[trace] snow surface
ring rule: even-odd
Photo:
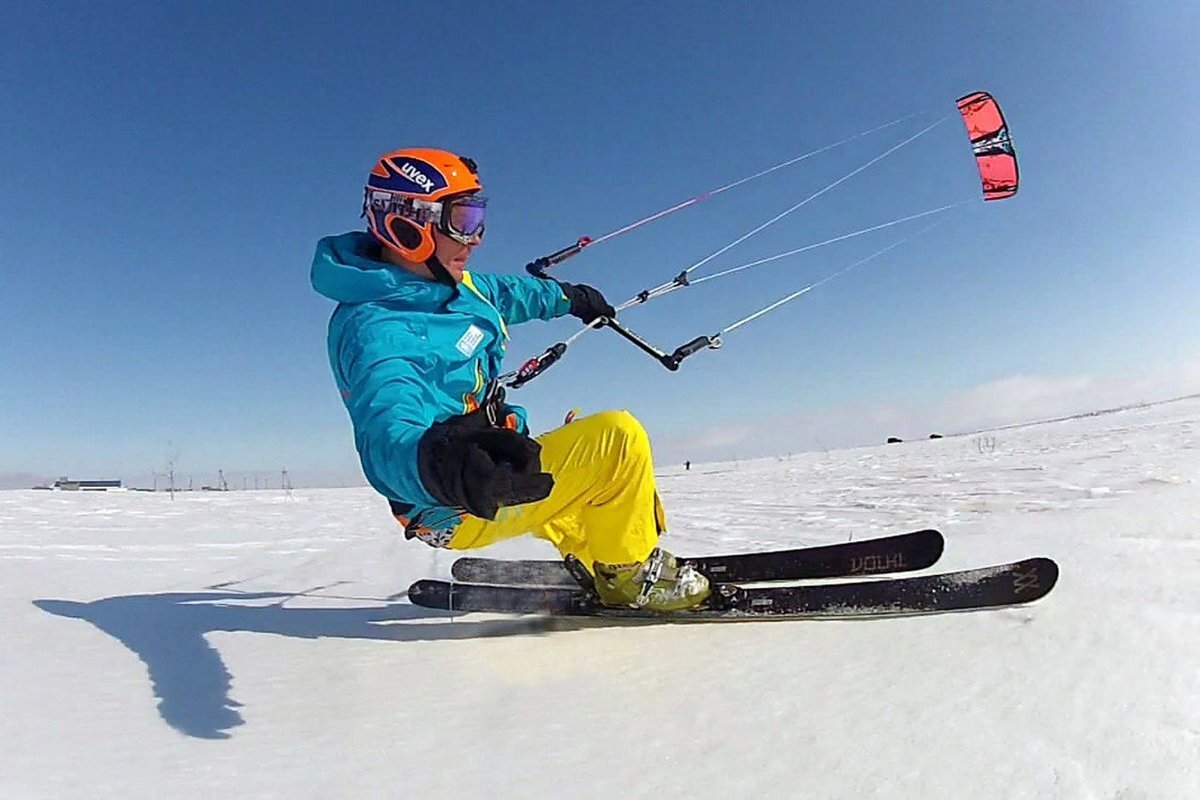
[[[984,612],[882,620],[626,625],[426,612],[403,601],[403,589],[418,576],[447,576],[452,554],[401,539],[382,502],[365,489],[182,495],[0,492],[0,598],[5,644],[0,660],[0,797],[447,797],[1200,798],[1200,400],[1193,400],[984,434],[661,473],[675,551],[702,553],[827,543],[936,525],[949,540],[940,569],[966,568],[1042,554],[1058,559],[1063,573],[1052,595],[1031,606]],[[526,538],[484,552],[506,556],[550,556],[549,546]]]

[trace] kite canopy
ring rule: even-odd
[[[1016,156],[1007,125],[998,104],[989,93],[978,91],[960,98],[956,104],[963,118],[975,154],[985,201],[998,200],[1010,197],[1016,193],[1018,188],[1018,168]]]

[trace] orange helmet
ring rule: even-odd
[[[486,199],[477,194],[482,188],[474,161],[443,150],[427,148],[404,148],[383,155],[371,171],[364,192],[363,214],[367,219],[370,232],[385,246],[412,262],[425,263],[433,258],[435,243],[433,236],[434,225],[445,235],[467,244],[483,234]]]

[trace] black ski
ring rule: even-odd
[[[931,528],[887,537],[770,552],[696,557],[685,559],[715,582],[747,583],[839,577],[913,571],[933,566],[942,554],[944,543],[941,533]],[[460,556],[451,567],[452,576],[459,581],[502,585],[574,587],[578,585],[560,560],[507,560]]]
[[[599,605],[593,594],[578,588],[480,585],[421,579],[411,586],[407,596],[415,605],[453,611],[556,615],[677,621],[724,619],[847,618],[925,614],[999,607],[1030,602],[1048,594],[1058,577],[1057,563],[1047,558],[1033,558],[1014,563],[928,576],[785,587],[746,588],[731,584],[718,584],[706,607],[666,615],[635,608],[616,608]]]

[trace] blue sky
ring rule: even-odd
[[[672,375],[607,331],[581,338],[564,362],[518,394],[539,430],[553,426],[567,408],[629,407],[647,424],[663,460],[722,458],[873,442],[884,432],[907,436],[1200,390],[1200,280],[1197,276],[1200,158],[1195,147],[1199,12],[1194,4],[686,3],[214,3],[202,4],[20,4],[7,7],[0,37],[0,235],[4,313],[0,317],[0,475],[20,486],[32,475],[115,475],[137,483],[170,460],[198,482],[288,468],[297,484],[359,481],[351,433],[325,361],[324,332],[331,305],[308,286],[310,255],[319,236],[357,228],[362,182],[378,154],[405,145],[443,146],[475,157],[491,200],[488,237],[471,264],[478,271],[517,272],[529,260],[803,152],[912,112],[951,113],[956,96],[985,88],[1002,102],[1021,157],[1023,189],[1013,201],[965,206],[932,231],[731,335],[720,352],[699,354]],[[592,283],[619,301],[662,281],[917,130],[918,120],[789,169],[589,251],[561,268],[563,279]],[[715,270],[977,194],[978,186],[962,127],[953,119],[708,266]],[[628,325],[669,348],[724,325],[901,237],[919,222],[693,288],[624,315]],[[515,362],[576,330],[567,320],[518,328],[511,349]]]

